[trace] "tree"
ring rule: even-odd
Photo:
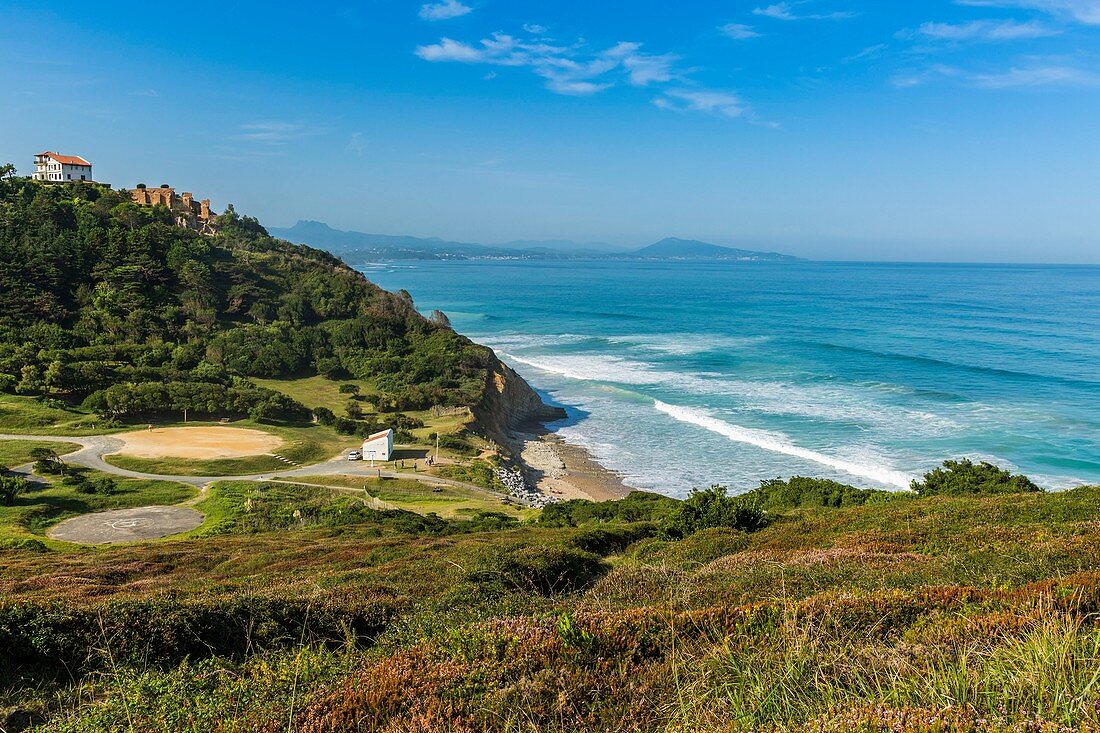
[[[30,487],[29,482],[25,479],[20,477],[6,476],[0,476],[0,502],[4,505],[9,506],[13,504],[17,498],[28,491]]]
[[[65,465],[56,452],[51,448],[43,446],[39,446],[31,450],[31,458],[35,461],[34,470],[39,473],[50,474],[60,473],[63,476],[65,472]]]
[[[988,462],[973,463],[969,458],[958,461],[949,460],[944,462],[943,466],[925,474],[923,481],[912,481],[911,488],[921,496],[942,495],[956,496],[963,495],[980,495],[1042,492],[1041,488],[1024,475],[1015,475]]]
[[[361,390],[359,386],[354,384],[342,384],[339,388],[339,393],[342,394],[358,395]]]
[[[0,181],[13,178],[15,177],[17,172],[13,163],[8,163],[0,165]]]
[[[729,497],[727,487],[717,485],[705,490],[696,490],[669,515],[662,524],[662,529],[666,535],[679,540],[701,530],[716,527],[727,527],[748,532],[759,530],[766,526],[768,522],[765,513],[756,506],[739,497]]]

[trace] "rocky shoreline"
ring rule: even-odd
[[[508,448],[521,467],[527,491],[533,490],[541,504],[574,499],[585,499],[593,501],[608,501],[622,498],[634,489],[625,484],[621,476],[603,466],[584,448],[567,442],[538,423],[528,423],[508,434]]]

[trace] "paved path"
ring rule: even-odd
[[[131,478],[173,481],[203,488],[214,482],[231,480],[254,481],[300,477],[344,475],[365,478],[400,478],[437,486],[442,485],[473,491],[502,501],[506,500],[518,503],[526,503],[515,497],[510,497],[470,483],[423,474],[392,471],[370,467],[369,462],[348,460],[342,456],[320,463],[286,470],[247,475],[215,476],[201,477],[144,473],[117,467],[103,460],[104,455],[117,452],[124,446],[124,442],[110,435],[74,436],[62,436],[11,434],[0,434],[0,440],[24,440],[80,444],[82,448],[63,456],[66,461],[105,473]],[[30,478],[34,478],[29,464],[11,470]]]
[[[79,516],[62,521],[47,532],[47,536],[53,539],[77,543],[96,545],[157,539],[189,531],[201,525],[206,517],[201,513],[186,506],[151,506],[145,507],[98,512]]]

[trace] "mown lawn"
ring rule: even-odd
[[[0,432],[26,434],[53,435],[84,435],[113,432],[122,429],[118,427],[104,427],[103,421],[93,414],[73,407],[52,406],[45,401],[39,398],[6,394],[0,394]]]
[[[0,466],[11,468],[29,463],[33,460],[32,454],[35,449],[44,448],[52,450],[61,455],[79,450],[81,445],[73,443],[63,443],[43,441],[23,440],[0,440]]]

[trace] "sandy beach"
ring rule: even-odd
[[[521,460],[532,484],[543,494],[560,500],[585,499],[596,501],[608,501],[622,498],[633,490],[624,483],[621,476],[599,464],[585,448],[568,443],[553,433],[538,425],[528,425],[524,431],[513,433],[510,449]]]

